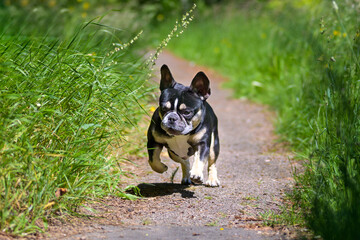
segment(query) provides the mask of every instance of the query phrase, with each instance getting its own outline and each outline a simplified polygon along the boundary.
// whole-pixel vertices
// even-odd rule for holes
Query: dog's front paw
[[[208,187],[218,187],[220,186],[220,182],[217,177],[213,178],[210,178],[207,180],[205,185]]]
[[[201,164],[196,164],[198,165],[194,165],[190,172],[190,177],[191,181],[195,184],[203,184],[204,181],[203,172],[202,166],[198,166]]]
[[[163,173],[163,172],[167,171],[168,167],[166,165],[159,161],[149,161],[149,163],[152,169],[157,172],[159,173]]]
[[[190,178],[193,183],[196,184],[202,184],[204,179],[203,180],[203,175],[191,174]]]

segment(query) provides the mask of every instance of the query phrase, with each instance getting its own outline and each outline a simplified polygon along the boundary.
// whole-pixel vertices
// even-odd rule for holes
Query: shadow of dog
[[[138,185],[137,186],[140,191],[141,196],[145,197],[149,197],[164,196],[171,195],[175,193],[180,193],[183,199],[184,198],[196,198],[193,191],[190,191],[186,189],[190,187],[189,186],[181,184],[163,183],[142,183]],[[130,190],[129,193],[133,194],[137,194],[133,191],[135,190]]]

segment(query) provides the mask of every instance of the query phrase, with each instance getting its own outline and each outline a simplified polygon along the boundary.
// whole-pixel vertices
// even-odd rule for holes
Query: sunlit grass
[[[93,199],[110,194],[122,197],[128,197],[118,186],[122,178],[120,159],[110,155],[113,148],[120,148],[130,129],[134,128],[145,112],[140,105],[146,101],[145,93],[149,90],[143,85],[149,74],[142,62],[131,56],[131,51],[118,51],[112,43],[123,45],[118,39],[123,40],[116,29],[106,26],[99,25],[97,20],[74,26],[73,35],[69,38],[59,38],[52,31],[55,26],[50,25],[46,36],[38,33],[25,34],[21,31],[14,35],[12,30],[3,25],[16,26],[26,29],[28,33],[33,26],[26,22],[12,22],[10,18],[7,22],[2,22],[3,30],[0,35],[0,167],[0,226],[2,231],[20,234],[44,230],[48,214],[65,211],[74,212],[83,200]]]

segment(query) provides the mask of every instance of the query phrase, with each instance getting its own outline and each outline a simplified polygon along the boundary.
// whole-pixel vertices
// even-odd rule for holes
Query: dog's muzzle
[[[161,126],[164,130],[172,135],[180,135],[185,130],[186,126],[186,125],[179,115],[175,112],[171,112],[167,114],[166,114],[163,119],[161,125]]]

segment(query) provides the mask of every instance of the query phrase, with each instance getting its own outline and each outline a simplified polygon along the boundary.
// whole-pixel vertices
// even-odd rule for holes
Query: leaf
[[[48,203],[44,206],[44,209],[51,208],[54,204],[55,206],[55,201],[52,201]]]
[[[92,123],[88,124],[83,124],[81,127],[82,129],[87,130],[88,128],[95,127],[93,128],[101,127],[101,125],[99,124],[95,124]]]
[[[67,192],[69,191],[65,188],[58,188],[55,193],[55,196],[58,198],[63,195]]]

